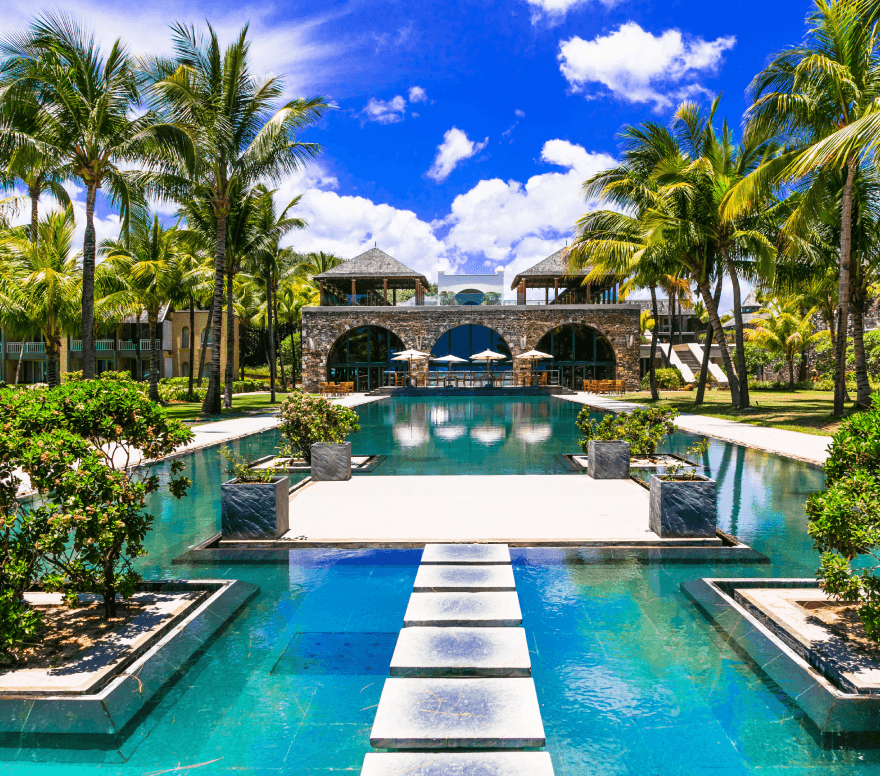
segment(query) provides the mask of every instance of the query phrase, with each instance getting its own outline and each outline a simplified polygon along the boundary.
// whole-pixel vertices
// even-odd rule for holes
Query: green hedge
[[[675,367],[669,368],[661,368],[655,370],[658,388],[662,390],[678,390],[683,388],[685,383],[680,371]],[[650,375],[646,374],[642,380],[640,386],[642,390],[650,390]]]

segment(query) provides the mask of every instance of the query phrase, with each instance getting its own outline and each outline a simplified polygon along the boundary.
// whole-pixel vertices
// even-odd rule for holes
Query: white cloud
[[[543,20],[551,23],[557,23],[562,21],[569,10],[590,4],[593,0],[526,0],[532,9],[532,20],[533,24]],[[597,0],[606,7],[610,8],[618,4],[622,0]]]
[[[514,113],[517,118],[524,118],[526,114],[523,110],[519,109],[515,109]]]
[[[476,143],[470,140],[464,132],[455,127],[453,127],[444,134],[443,142],[437,147],[437,153],[433,164],[427,174],[432,180],[439,182],[445,180],[460,162],[473,156],[486,147],[488,143],[488,137],[481,143]]]
[[[735,36],[720,37],[712,41],[685,35],[678,30],[670,29],[657,36],[642,29],[636,22],[627,22],[610,34],[586,41],[576,36],[560,43],[559,59],[561,72],[575,91],[586,92],[590,84],[602,84],[616,97],[634,103],[652,103],[657,110],[670,106],[673,100],[704,91],[696,80],[697,76],[717,72],[724,53],[735,45]]]
[[[408,92],[408,96],[410,103],[428,102],[427,94],[424,88],[420,86],[412,86]]]
[[[403,120],[406,106],[406,101],[402,96],[398,95],[389,100],[383,101],[372,97],[368,102],[362,113],[366,120],[384,124],[395,123]]]

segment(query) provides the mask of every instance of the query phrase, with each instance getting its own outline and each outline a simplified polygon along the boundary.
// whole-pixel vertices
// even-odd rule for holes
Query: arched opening
[[[470,357],[485,350],[490,350],[506,355],[507,362],[492,362],[492,372],[511,369],[512,354],[510,348],[502,336],[490,328],[475,324],[464,324],[444,333],[436,342],[431,351],[432,358],[452,355],[469,360],[467,364],[452,365],[453,370],[457,368],[470,371],[486,371],[486,362],[470,362]],[[430,368],[446,370],[448,366],[432,363]]]
[[[181,348],[186,349],[190,348],[190,330],[188,327],[184,327],[181,332]]]
[[[364,326],[350,330],[338,338],[329,352],[327,370],[328,380],[335,382],[353,382],[357,392],[373,390],[384,385],[383,372],[394,369],[397,364],[391,360],[396,353],[406,349],[400,338],[391,331],[379,326]]]
[[[463,306],[470,305],[482,305],[484,297],[484,293],[477,289],[466,289],[455,294],[456,303]]]
[[[610,343],[601,333],[592,327],[573,323],[568,323],[557,327],[545,334],[537,344],[536,349],[552,355],[554,360],[537,361],[536,369],[559,369],[561,382],[565,387],[581,389],[584,379],[616,379],[616,356]]]
[[[201,336],[201,343],[203,347],[212,345],[212,329],[206,328],[202,329]]]
[[[190,376],[190,366],[188,362],[183,362],[181,365],[181,376],[187,378]]]

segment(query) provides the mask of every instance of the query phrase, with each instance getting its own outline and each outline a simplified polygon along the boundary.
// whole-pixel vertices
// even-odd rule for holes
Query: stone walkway
[[[681,414],[675,420],[676,425],[684,431],[712,437],[748,447],[780,455],[820,466],[824,464],[828,456],[827,448],[833,437],[816,435],[787,430],[763,427],[727,419],[691,414]],[[562,395],[557,398],[584,404],[602,411],[620,413],[645,408],[641,404],[599,395],[581,392],[573,395]]]
[[[425,776],[480,774],[484,776],[553,776],[549,753],[531,751],[467,751],[479,749],[519,750],[545,746],[545,735],[531,668],[529,653],[507,545],[426,545],[390,668],[391,677],[385,681],[370,738],[371,747],[390,751],[366,754],[361,776],[385,776],[416,772]],[[434,580],[448,593],[424,590]],[[485,592],[502,585],[496,592]]]

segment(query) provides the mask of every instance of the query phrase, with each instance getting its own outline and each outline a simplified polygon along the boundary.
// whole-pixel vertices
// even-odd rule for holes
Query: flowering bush
[[[663,437],[676,431],[672,419],[678,414],[675,410],[660,408],[639,409],[627,414],[606,414],[599,422],[592,418],[590,409],[586,407],[579,413],[576,424],[585,437],[580,443],[584,452],[588,451],[588,441],[629,441],[631,455],[652,455]]]
[[[810,496],[805,509],[809,518],[808,532],[821,556],[821,565],[816,574],[823,588],[836,600],[857,603],[859,615],[869,636],[880,642],[880,579],[875,575],[880,567],[868,565],[865,561],[876,557],[880,544],[880,417],[880,397],[875,396],[873,406],[869,411],[853,415],[842,423],[829,448],[830,454],[825,464],[826,486],[822,492]],[[857,571],[851,566],[856,561]]]
[[[296,390],[289,394],[281,405],[281,430],[288,444],[285,452],[293,457],[301,456],[309,463],[311,459],[311,445],[317,443],[342,443],[348,435],[360,429],[359,418],[356,412],[348,408],[335,404],[324,398]]]

